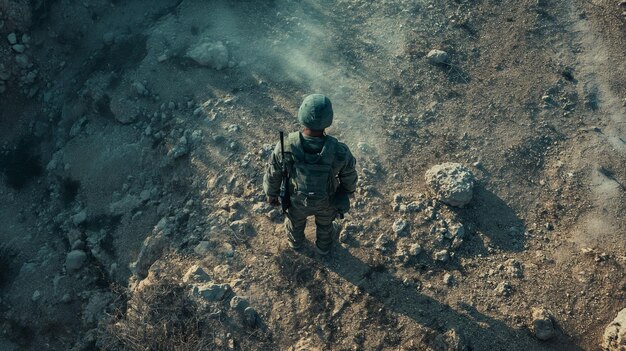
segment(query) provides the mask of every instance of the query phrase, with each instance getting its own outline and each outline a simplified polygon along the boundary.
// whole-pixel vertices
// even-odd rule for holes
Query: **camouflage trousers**
[[[288,239],[294,247],[298,247],[305,241],[304,233],[308,216],[315,216],[316,232],[316,246],[323,251],[329,250],[332,244],[333,222],[337,214],[336,209],[331,205],[329,201],[324,201],[316,204],[308,202],[306,198],[296,195],[291,197],[291,205],[288,211],[285,220],[285,226]]]

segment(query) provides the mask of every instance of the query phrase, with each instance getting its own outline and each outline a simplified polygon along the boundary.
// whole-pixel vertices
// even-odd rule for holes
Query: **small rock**
[[[123,198],[109,205],[109,210],[112,215],[124,215],[130,213],[134,210],[141,205],[142,201],[138,196],[132,195],[129,194]]]
[[[113,32],[108,32],[104,33],[102,38],[104,43],[104,44],[108,46],[113,44],[115,41],[115,33]]]
[[[506,273],[510,276],[516,278],[522,278],[523,276],[523,268],[522,263],[514,259],[508,259],[504,264]]]
[[[76,214],[71,217],[72,223],[76,226],[78,226],[82,224],[86,221],[87,217],[87,213],[86,210],[83,210]]]
[[[25,33],[24,33],[21,38],[22,43],[25,44],[29,44],[31,39],[29,35]]]
[[[498,284],[494,290],[498,295],[504,296],[508,296],[510,295],[512,291],[512,287],[509,282],[505,281],[503,281]]]
[[[465,234],[465,228],[463,224],[458,223],[454,223],[454,224],[449,225],[447,230],[451,237],[451,239],[456,238],[463,238]]]
[[[402,194],[398,193],[395,193],[393,197],[393,202],[397,204],[399,204],[403,201],[403,197]]]
[[[85,252],[81,250],[73,250],[67,254],[65,262],[65,267],[68,272],[74,272],[78,270],[83,266],[87,259],[87,256]]]
[[[244,321],[245,325],[249,327],[253,327],[257,324],[258,314],[252,307],[248,307],[243,311]]]
[[[202,297],[205,300],[213,302],[222,300],[225,296],[230,290],[230,286],[228,284],[224,284],[204,283],[206,284],[195,285],[192,291],[193,295]]]
[[[430,63],[435,64],[448,64],[449,60],[449,54],[443,50],[433,49],[426,56]]]
[[[15,33],[11,33],[7,35],[7,39],[10,45],[18,44],[17,43],[17,35]]]
[[[190,152],[190,150],[187,138],[183,135],[179,140],[177,144],[170,151],[169,149],[168,156],[172,159],[177,159],[186,155]]]
[[[408,252],[411,256],[415,256],[419,255],[422,251],[422,247],[417,243],[413,243],[415,244],[410,245],[408,251]]]
[[[387,249],[387,247],[391,244],[391,240],[387,234],[383,233],[377,239],[375,243],[376,250],[377,249],[383,251]]]
[[[209,253],[211,247],[210,242],[206,241],[200,241],[200,243],[194,248],[194,252],[199,255],[202,256],[204,256]]]
[[[87,247],[85,247],[85,243],[81,240],[80,239],[75,241],[74,242],[71,246],[71,249],[74,250],[83,250]]]
[[[23,54],[19,54],[15,56],[15,60],[18,65],[23,68],[27,68],[29,65],[29,61],[28,56],[27,56]]]
[[[140,82],[133,82],[131,86],[133,91],[137,94],[141,96],[148,96],[149,94],[149,92],[144,85]]]
[[[228,66],[229,58],[229,52],[222,42],[218,42],[214,43],[210,42],[201,42],[193,47],[187,52],[186,56],[194,61],[201,66],[205,66],[220,70],[225,68]]]
[[[236,221],[231,222],[230,227],[233,231],[234,232],[239,235],[250,235],[254,233],[253,229],[250,223],[246,220],[236,220]]]
[[[450,255],[448,251],[449,250],[442,250],[434,253],[434,259],[438,261],[445,262],[446,262],[450,259]]]
[[[16,52],[20,54],[24,53],[26,49],[26,47],[22,44],[16,44],[11,46],[11,48]]]
[[[65,293],[61,298],[61,302],[62,302],[66,304],[70,303],[72,300],[71,295],[69,293]]]
[[[454,280],[453,276],[449,273],[445,273],[447,274],[444,274],[443,279],[444,284],[450,286],[454,284]]]
[[[446,333],[440,334],[435,337],[433,341],[433,351],[463,351],[468,349],[463,339],[458,331],[454,329],[449,329]]]
[[[397,220],[393,223],[392,228],[393,232],[398,236],[404,237],[408,235],[409,235],[409,229],[410,225],[408,221],[404,219],[400,219],[398,220]]]
[[[39,301],[42,295],[40,291],[39,290],[35,290],[32,295],[31,298],[32,301],[34,302]]]
[[[248,297],[240,296],[235,296],[231,299],[230,303],[230,307],[238,312],[243,313],[245,309],[249,307],[249,302],[247,298]]]
[[[267,214],[267,216],[270,220],[275,221],[279,219],[281,214],[281,212],[280,211],[276,209],[271,209]]]
[[[192,265],[187,271],[184,275],[182,279],[183,283],[187,284],[192,283],[205,283],[211,281],[211,278],[206,271],[206,269],[198,265]]]
[[[413,213],[418,212],[425,208],[426,205],[425,202],[419,202],[415,201],[410,203],[406,206],[406,211],[409,212]]]
[[[555,336],[555,329],[553,323],[553,318],[551,314],[546,309],[542,308],[532,308],[532,323],[531,330],[537,339],[544,341],[551,339]]]

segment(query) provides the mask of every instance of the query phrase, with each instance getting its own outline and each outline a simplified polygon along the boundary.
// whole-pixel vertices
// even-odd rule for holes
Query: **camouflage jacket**
[[[356,190],[358,176],[355,168],[356,160],[351,153],[347,145],[337,141],[335,147],[335,154],[332,167],[337,188],[341,187],[346,192],[350,194]],[[272,197],[278,197],[282,178],[282,160],[280,142],[278,142],[274,150],[267,163],[263,183],[263,188],[266,195]],[[324,139],[319,138],[301,137],[302,143],[301,147],[308,153],[313,152],[320,152]],[[300,131],[289,134],[285,141],[285,151],[288,151],[293,147],[297,146],[290,142],[295,138],[300,137]],[[291,172],[289,162],[293,162],[291,156],[286,152],[286,156],[289,171]],[[330,136],[325,136],[324,138],[334,138]]]

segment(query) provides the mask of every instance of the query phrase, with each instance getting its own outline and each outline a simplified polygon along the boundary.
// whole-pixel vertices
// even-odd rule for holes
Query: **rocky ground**
[[[471,0],[319,1],[63,0],[52,1],[0,0],[0,326],[0,350],[31,350],[198,350],[625,350],[626,251],[626,60],[626,4],[613,0]],[[280,131],[297,130],[295,114],[303,97],[315,91],[329,95],[335,108],[335,123],[328,132],[346,142],[358,160],[359,188],[329,258],[317,257],[309,245],[299,254],[287,248],[279,211],[264,203],[261,185],[264,166]],[[312,222],[306,236],[314,239]]]

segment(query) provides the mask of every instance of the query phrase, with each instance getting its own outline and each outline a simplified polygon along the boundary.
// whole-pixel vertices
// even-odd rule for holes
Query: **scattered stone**
[[[393,205],[394,210],[398,210],[397,209],[402,202],[403,201],[403,197],[402,194],[398,193],[393,195]]]
[[[426,57],[429,61],[431,64],[435,64],[440,65],[449,63],[449,54],[443,50],[433,49],[426,55]]]
[[[229,243],[223,243],[222,245],[221,252],[227,257],[233,257],[235,252],[235,250],[233,246]]]
[[[240,296],[234,296],[230,301],[230,307],[240,313],[244,313],[245,309],[249,307],[249,302],[247,298],[248,297]]]
[[[230,226],[234,233],[238,235],[250,235],[254,233],[252,225],[246,220],[236,220],[231,223]]]
[[[453,223],[448,226],[447,230],[448,236],[449,234],[449,239],[459,238],[463,238],[465,234],[465,228],[463,224],[459,223]]]
[[[454,280],[453,276],[449,273],[445,273],[447,274],[444,274],[443,279],[444,284],[450,286],[454,284]]]
[[[26,47],[22,44],[16,44],[11,46],[11,48],[16,52],[20,54],[24,53],[26,49]]]
[[[184,275],[182,279],[183,283],[187,284],[194,283],[205,283],[211,281],[211,277],[208,274],[204,268],[198,265],[192,265],[187,271]]]
[[[153,231],[154,234],[147,236],[142,245],[136,261],[130,264],[130,269],[132,273],[140,278],[144,278],[148,275],[148,270],[161,254],[166,244],[164,228],[158,224]]]
[[[33,293],[32,297],[31,295],[31,300],[34,302],[36,302],[41,299],[42,294],[41,293],[39,290],[35,290]]]
[[[549,340],[555,336],[555,329],[553,323],[553,318],[549,311],[543,308],[532,308],[532,323],[531,330],[536,338],[543,341]]]
[[[417,243],[415,243],[409,246],[409,248],[408,253],[412,256],[418,256],[422,251],[422,247]]]
[[[78,226],[82,224],[86,221],[87,217],[87,213],[86,210],[83,210],[78,213],[74,215],[73,215],[71,219],[73,224],[76,226]]]
[[[406,211],[409,212],[413,213],[418,212],[425,208],[426,207],[426,203],[421,201],[416,201],[409,203],[406,207]]]
[[[138,196],[129,194],[121,199],[109,205],[109,212],[113,215],[117,216],[126,214],[130,213],[134,210],[141,205],[142,201]]]
[[[144,85],[140,82],[133,82],[131,86],[133,91],[137,94],[141,96],[148,96],[149,94],[149,92]]]
[[[391,243],[391,240],[387,234],[383,233],[377,239],[375,243],[376,250],[377,249],[383,251],[385,251]]]
[[[439,334],[434,338],[433,345],[433,351],[464,351],[468,349],[464,342],[459,332],[454,329],[450,329],[445,333]]]
[[[72,300],[71,295],[69,293],[65,293],[61,298],[61,302],[67,304],[71,302]]]
[[[248,307],[244,310],[243,314],[244,320],[244,324],[249,327],[254,327],[257,323],[258,318],[258,314],[255,309],[252,308],[252,307]]]
[[[27,56],[23,54],[19,54],[15,56],[15,60],[18,65],[23,68],[27,68],[29,65],[29,61],[28,56]]]
[[[29,44],[31,39],[29,35],[25,33],[24,33],[21,38],[22,43],[25,44]]]
[[[172,159],[177,159],[182,157],[186,155],[190,152],[189,144],[187,138],[183,135],[179,140],[177,144],[170,150],[169,149],[168,156]]]
[[[210,67],[219,70],[223,69],[228,66],[229,58],[229,52],[225,45],[221,42],[209,42],[203,41],[191,48],[190,48],[186,55],[189,58],[196,62],[198,65]]]
[[[281,212],[280,211],[276,209],[273,209],[268,212],[267,211],[267,216],[270,220],[275,221],[279,219],[281,214]]]
[[[115,32],[110,31],[103,34],[103,40],[104,44],[108,46],[114,44],[115,40]]]
[[[522,278],[523,276],[523,268],[522,263],[514,259],[508,259],[504,264],[504,268],[507,274],[512,277],[517,278]]]
[[[448,251],[449,250],[442,250],[434,253],[434,259],[438,261],[445,262],[446,262],[450,259],[450,255]]]
[[[17,43],[17,37],[15,33],[11,33],[7,35],[7,39],[10,45],[18,44]]]
[[[85,242],[79,239],[80,240],[76,240],[72,243],[71,248],[73,250],[84,250],[86,249]]]
[[[87,256],[85,252],[81,250],[72,250],[67,254],[65,262],[65,266],[67,271],[71,273],[79,270],[83,266],[87,259]]]
[[[200,243],[195,246],[194,251],[197,255],[204,256],[208,254],[210,250],[211,246],[209,241],[200,241]]]
[[[392,228],[393,232],[398,236],[403,237],[410,235],[409,234],[410,225],[408,221],[404,219],[401,219],[397,220],[393,223]]]
[[[498,295],[505,296],[509,296],[512,292],[512,287],[510,283],[506,281],[503,281],[498,284],[494,290]]]
[[[451,206],[458,207],[462,207],[469,203],[472,199],[475,180],[474,176],[469,169],[458,163],[444,163],[432,167],[426,172],[425,177],[427,183],[430,187],[437,199]]]
[[[620,311],[617,315],[615,319],[605,328],[604,333],[602,339],[602,347],[607,351],[626,351],[626,308]]]
[[[204,283],[202,284],[193,286],[193,290],[192,291],[193,295],[202,297],[204,299],[211,302],[221,301],[230,290],[230,286],[227,284]]]

